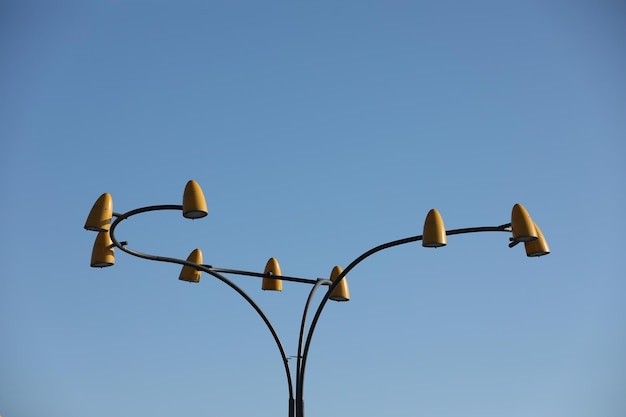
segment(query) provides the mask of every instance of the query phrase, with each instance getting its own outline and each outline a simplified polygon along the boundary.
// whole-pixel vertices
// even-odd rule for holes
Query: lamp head
[[[347,278],[344,276],[337,286],[333,290],[329,297],[331,300],[341,302],[350,300],[350,294],[348,286]],[[335,266],[331,272],[330,280],[333,282],[336,280],[343,271],[341,267]]]
[[[535,225],[527,211],[521,204],[515,204],[512,210],[511,221],[511,225],[513,236],[512,241],[516,243],[523,242],[529,242],[537,239],[538,236],[536,230]]]
[[[446,232],[443,220],[438,210],[433,208],[428,213],[424,223],[422,243],[422,247],[433,247],[435,248],[445,246],[447,245],[447,239]]]
[[[262,283],[262,290],[277,291],[282,291],[282,280],[273,278],[263,278]],[[272,257],[267,261],[266,266],[263,273],[276,276],[281,276],[281,271],[280,266],[276,258]]]
[[[114,246],[110,237],[109,231],[102,231],[97,234],[93,247],[90,266],[100,268],[112,266],[115,262],[114,253]]]
[[[183,217],[192,219],[201,218],[207,216],[208,210],[205,198],[201,188],[195,180],[189,180],[185,188],[183,198]]]
[[[179,276],[179,280],[196,283],[200,282],[201,275],[201,271],[193,267],[186,265],[184,265]],[[193,250],[187,258],[187,261],[200,265],[203,263],[203,258],[202,251],[198,248]]]
[[[537,239],[532,241],[524,242],[526,253],[528,257],[538,257],[550,254],[550,250],[542,232],[538,226],[534,224],[537,235]]]
[[[108,193],[103,193],[97,200],[92,207],[84,226],[86,230],[102,232],[109,230],[113,214],[112,196]]]

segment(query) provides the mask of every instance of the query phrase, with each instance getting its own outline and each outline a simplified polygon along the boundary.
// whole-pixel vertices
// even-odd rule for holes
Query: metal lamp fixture
[[[350,301],[350,295],[347,281],[344,277],[344,279],[340,281],[332,291],[329,296],[330,299],[334,301]],[[331,282],[335,282],[341,275],[343,271],[341,267],[336,266],[332,269],[330,278]]]
[[[534,226],[537,235],[537,239],[524,242],[526,252],[528,257],[537,257],[546,255],[550,253],[550,250],[541,230],[535,223]]]
[[[95,231],[108,231],[109,229],[113,214],[113,209],[112,196],[108,193],[103,193],[94,204],[89,214],[84,227],[86,230]]]
[[[447,245],[447,237],[445,228],[442,217],[438,211],[433,208],[428,213],[424,223],[422,243],[422,247],[442,247]]]
[[[277,278],[272,278],[277,276],[281,276],[281,271],[280,266],[276,258],[272,257],[267,262],[264,272],[269,277],[264,277],[262,281],[262,290],[278,291],[282,291],[282,280]]]
[[[182,209],[184,218],[188,218],[195,219],[204,217],[208,215],[208,210],[205,198],[201,188],[195,180],[190,180],[186,185],[183,197],[183,205]]]
[[[153,211],[168,210],[182,211],[183,217],[193,219],[205,218],[209,212],[200,184],[191,179],[185,186],[182,205],[165,205],[141,207],[124,213],[113,213],[112,196],[107,193],[102,194],[91,209],[84,227],[88,230],[98,232],[92,251],[91,266],[100,268],[115,265],[114,252],[115,248],[134,256],[148,260],[178,264],[182,266],[179,280],[198,283],[203,272],[223,282],[241,295],[258,314],[272,335],[281,356],[287,380],[289,398],[288,407],[290,417],[304,417],[304,377],[310,345],[318,320],[328,300],[343,302],[351,300],[346,274],[368,257],[380,251],[397,246],[422,241],[422,246],[435,248],[447,246],[447,237],[452,235],[483,232],[504,232],[511,233],[509,248],[523,242],[528,257],[539,257],[549,254],[550,250],[542,232],[521,204],[514,204],[511,214],[511,222],[495,226],[480,227],[446,230],[441,214],[435,208],[429,211],[424,221],[423,234],[385,243],[368,250],[349,263],[345,269],[335,265],[328,279],[321,278],[311,279],[283,275],[277,259],[272,257],[267,262],[263,273],[233,269],[219,268],[203,263],[203,254],[199,248],[193,250],[186,259],[171,258],[143,253],[129,248],[127,242],[119,242],[115,236],[115,230],[122,221],[139,214]],[[235,275],[262,278],[261,290],[283,291],[283,281],[307,284],[313,286],[303,308],[295,368],[295,383],[288,360],[289,359],[273,325],[263,311],[251,297],[225,275]],[[325,294],[319,303],[311,321],[307,327],[307,317],[315,293],[320,286],[327,287]]]
[[[203,261],[203,257],[202,252],[199,248],[193,250],[187,258],[187,264],[184,265],[179,276],[179,280],[196,283],[200,282],[201,274],[201,270],[197,269],[192,265],[201,265]]]
[[[114,253],[114,247],[108,231],[99,231],[95,240],[92,251],[91,264],[92,267],[99,267],[99,268],[112,266],[115,262]]]
[[[515,204],[512,210],[511,220],[511,224],[513,235],[513,242],[528,242],[536,240],[538,237],[534,223],[531,219],[526,209],[520,204]]]

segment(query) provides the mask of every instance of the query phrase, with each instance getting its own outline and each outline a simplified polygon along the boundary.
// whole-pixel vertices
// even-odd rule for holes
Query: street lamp
[[[330,274],[330,279],[310,279],[282,275],[277,258],[269,258],[263,273],[215,267],[204,263],[202,251],[198,248],[193,250],[186,259],[180,259],[153,255],[130,249],[127,243],[116,238],[115,231],[120,222],[140,213],[164,210],[180,210],[185,218],[197,219],[207,216],[208,210],[202,189],[196,181],[190,180],[185,187],[182,205],[162,205],[141,207],[124,213],[113,212],[112,196],[107,193],[100,195],[86,219],[85,229],[98,232],[92,251],[91,266],[100,268],[114,265],[114,252],[116,248],[139,258],[182,265],[179,280],[198,283],[203,271],[225,283],[242,296],[259,315],[271,333],[281,356],[285,370],[289,394],[289,417],[304,417],[304,377],[310,345],[318,320],[328,300],[339,301],[349,301],[350,297],[346,275],[362,261],[375,253],[393,247],[422,240],[422,246],[435,248],[447,245],[447,236],[470,233],[487,232],[507,232],[513,234],[509,239],[509,248],[523,242],[528,257],[537,257],[549,254],[550,250],[541,231],[521,204],[514,204],[511,215],[511,222],[497,226],[477,227],[446,230],[442,217],[436,209],[429,210],[424,223],[423,234],[381,244],[365,252],[351,262],[345,269],[335,265]],[[296,366],[295,385],[284,348],[274,327],[266,315],[252,298],[238,286],[226,277],[229,274],[262,278],[262,290],[282,291],[282,280],[312,285],[303,310],[299,335]],[[326,286],[327,290],[319,304],[307,328],[307,318],[314,294],[320,286]]]

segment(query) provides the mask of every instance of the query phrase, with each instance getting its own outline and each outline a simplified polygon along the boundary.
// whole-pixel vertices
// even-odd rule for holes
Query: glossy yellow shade
[[[511,220],[511,224],[514,242],[529,242],[537,239],[537,234],[534,223],[527,211],[521,204],[515,204],[512,210]]]
[[[201,188],[195,180],[189,180],[185,188],[183,198],[183,217],[188,218],[195,219],[207,216],[208,210],[205,198]]]
[[[101,231],[97,235],[93,246],[91,260],[91,267],[97,267],[99,268],[112,266],[115,262],[114,253],[114,247],[108,231]]]
[[[262,283],[262,290],[278,291],[282,291],[282,279],[267,278],[263,278]],[[281,272],[280,266],[276,258],[272,257],[267,261],[264,273],[269,275],[280,276]]]
[[[108,193],[103,193],[94,204],[85,223],[84,228],[91,231],[108,231],[111,223],[113,212],[112,196]]]
[[[201,271],[191,266],[184,265],[179,276],[179,280],[196,283],[200,282],[201,275]],[[203,259],[202,250],[198,249],[193,250],[187,258],[187,261],[200,265],[203,263]]]
[[[340,301],[338,302],[346,301],[350,301],[350,294],[348,286],[347,278],[345,276],[333,290],[329,298],[334,301]],[[343,271],[341,267],[335,266],[331,272],[330,281],[334,282]]]
[[[446,232],[443,220],[439,212],[433,208],[428,213],[424,223],[422,243],[422,246],[427,247],[433,247],[435,248],[445,246],[447,243],[447,239]]]
[[[537,239],[532,241],[524,242],[526,253],[528,257],[538,257],[546,255],[550,253],[549,247],[540,228],[535,224],[534,225],[537,235]]]

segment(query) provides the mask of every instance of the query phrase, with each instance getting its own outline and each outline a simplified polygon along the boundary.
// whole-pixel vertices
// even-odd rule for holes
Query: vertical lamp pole
[[[385,243],[368,250],[349,263],[345,270],[336,265],[332,270],[329,279],[312,279],[282,275],[277,258],[269,258],[263,273],[214,267],[203,263],[202,251],[198,248],[193,250],[186,259],[180,259],[153,255],[130,249],[125,241],[119,241],[115,235],[115,230],[120,223],[132,216],[152,211],[169,210],[181,211],[185,218],[197,219],[207,216],[208,210],[204,195],[197,181],[190,180],[185,187],[182,205],[161,205],[142,207],[123,213],[113,212],[112,196],[107,193],[102,194],[95,203],[85,223],[85,229],[98,232],[92,251],[91,266],[100,268],[115,265],[114,252],[116,248],[139,258],[182,265],[179,280],[198,283],[203,272],[223,282],[242,296],[261,318],[272,335],[281,356],[287,380],[289,399],[289,417],[304,417],[304,381],[306,365],[312,338],[319,319],[328,300],[339,301],[349,301],[350,297],[346,275],[366,258],[380,251],[397,246],[420,241],[424,247],[441,247],[447,245],[447,236],[483,232],[505,232],[513,234],[509,240],[509,248],[523,242],[528,257],[537,257],[549,254],[550,250],[541,231],[521,204],[515,204],[512,210],[511,222],[497,226],[480,227],[446,230],[440,213],[435,209],[429,210],[424,223],[423,234]],[[274,327],[264,312],[251,297],[225,275],[248,276],[262,278],[262,290],[282,291],[282,280],[312,285],[302,313],[296,358],[295,385],[284,347]],[[322,286],[328,287],[315,311],[311,323],[307,326],[309,311],[316,292]]]

